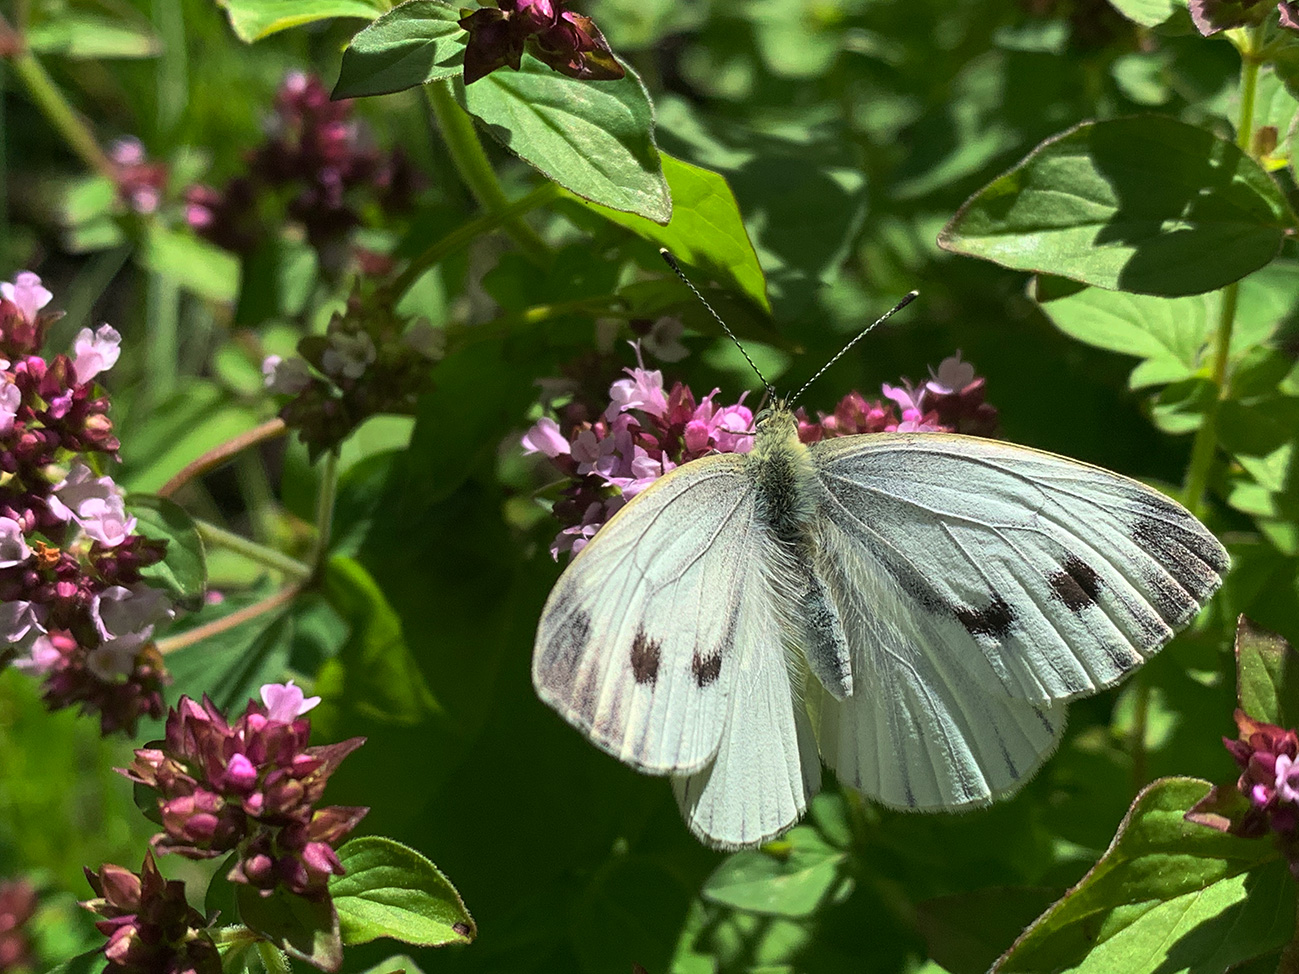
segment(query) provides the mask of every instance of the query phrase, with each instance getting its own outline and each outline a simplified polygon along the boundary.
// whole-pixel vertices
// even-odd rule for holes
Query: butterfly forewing
[[[618,512],[564,572],[547,601],[536,638],[532,678],[540,696],[605,751],[641,770],[658,774],[694,772],[712,760],[720,745],[739,657],[765,653],[780,661],[780,649],[756,645],[750,628],[743,643],[738,638],[753,586],[762,583],[761,535],[753,530],[754,493],[741,456],[727,455],[700,459],[663,477]]]
[[[1189,512],[1157,491],[1111,472],[1034,450],[983,439],[936,434],[898,434],[844,439],[813,445],[812,452],[827,493],[822,520],[839,528],[895,583],[906,608],[932,635],[932,651],[943,653],[973,681],[1023,699],[1042,702],[1086,695],[1111,685],[1167,642],[1217,589],[1229,561],[1223,547]]]

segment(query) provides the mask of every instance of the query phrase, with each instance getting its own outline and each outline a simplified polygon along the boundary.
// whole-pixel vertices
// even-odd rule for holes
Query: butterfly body
[[[751,453],[711,455],[680,466],[635,497],[604,526],[558,580],[544,609],[535,644],[532,679],[541,697],[602,749],[641,771],[669,776],[691,831],[713,846],[754,846],[794,824],[819,786],[821,758],[847,783],[884,804],[913,809],[959,808],[985,803],[1016,788],[1053,751],[1063,727],[1064,701],[1109,687],[1163,645],[1219,585],[1227,554],[1189,512],[1151,488],[1101,469],[1010,444],[941,433],[857,435],[803,445],[792,413],[778,408],[760,415]]]

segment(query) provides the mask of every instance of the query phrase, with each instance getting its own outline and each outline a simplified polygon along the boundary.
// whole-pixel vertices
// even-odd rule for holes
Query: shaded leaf
[[[1172,296],[1203,293],[1240,279],[1274,259],[1285,231],[1296,221],[1272,177],[1233,144],[1209,132],[1167,117],[1151,115],[1082,124],[1042,143],[1018,165],[970,198],[938,237],[945,249],[993,261],[1010,268],[1051,273],[1115,290]]]
[[[161,44],[147,21],[137,23],[118,18],[110,18],[83,13],[66,12],[35,24],[24,35],[25,43],[34,53],[59,55],[73,59],[87,60],[154,57],[161,52]]]
[[[726,285],[744,294],[766,311],[770,311],[764,275],[744,225],[737,201],[724,176],[679,160],[661,152],[660,158],[672,198],[672,218],[665,226],[637,214],[623,212],[585,201],[586,206],[613,222],[626,227],[657,247],[665,247],[682,262],[702,269],[716,276]]]
[[[1155,27],[1167,21],[1180,9],[1185,9],[1185,3],[1178,0],[1110,0],[1110,4],[1128,19],[1145,27]]]
[[[436,866],[421,854],[393,840],[375,835],[352,839],[336,851],[346,871],[344,875],[331,877],[330,888],[339,917],[344,943],[352,946],[386,936],[412,945],[429,946],[473,942],[477,929],[457,891]]]
[[[138,522],[137,532],[149,538],[168,542],[165,558],[157,564],[143,568],[141,575],[168,593],[172,599],[192,612],[203,604],[207,577],[204,547],[193,520],[187,512],[173,501],[155,495],[131,494],[126,497],[126,505]]]
[[[138,259],[143,267],[176,281],[184,288],[202,297],[219,302],[233,302],[238,295],[240,280],[240,267],[238,259],[227,251],[187,233],[170,230],[155,221],[150,223]]]
[[[1241,709],[1252,719],[1290,728],[1299,726],[1299,658],[1286,640],[1277,634],[1257,626],[1242,615],[1238,621],[1235,645],[1238,702]]]
[[[1294,890],[1284,863],[1276,863],[1287,882],[1278,884],[1274,869],[1254,875],[1254,868],[1279,858],[1272,843],[1235,837],[1185,820],[1185,813],[1211,790],[1208,782],[1185,778],[1164,778],[1149,785],[1136,797],[1108,850],[1084,878],[1022,935],[993,969],[998,972],[1068,970],[1178,971],[1187,969],[1186,962],[1210,955],[1242,961],[1271,949],[1288,939],[1294,924]],[[1246,890],[1256,888],[1263,898],[1252,896]],[[1183,963],[1158,966],[1179,957]],[[1202,969],[1221,970],[1226,963]]]
[[[350,627],[349,637],[335,659],[328,661],[318,674],[316,692],[325,699],[380,722],[415,725],[440,709],[406,644],[401,623],[383,593],[365,568],[353,559],[339,555],[329,558],[322,583],[329,603]]]
[[[931,958],[952,974],[983,974],[1018,935],[1059,896],[1059,889],[1029,888],[991,888],[936,898],[916,904],[916,922],[925,939]]]
[[[409,0],[380,17],[354,36],[343,56],[339,77],[332,95],[334,99],[376,95],[400,91],[421,84],[454,76],[462,72],[464,52],[468,35],[458,22],[462,15],[459,7],[434,0]]]
[[[339,930],[339,919],[330,898],[310,899],[277,888],[268,896],[245,884],[235,884],[240,920],[249,927],[265,936],[290,955],[328,972],[338,971],[342,962],[342,942]]]
[[[701,892],[703,898],[711,902],[766,915],[793,917],[808,916],[827,900],[842,894],[846,879],[841,872],[847,857],[845,853],[829,845],[810,826],[798,826],[781,839],[760,850],[737,852],[728,857],[707,880]]]
[[[168,655],[167,662],[178,693],[185,693],[197,700],[205,692],[221,710],[241,712],[249,699],[258,699],[260,686],[281,679],[287,667],[295,633],[294,617],[286,613],[269,622],[265,616],[202,640]],[[232,605],[224,614],[239,610]]]
[[[555,72],[527,54],[519,71],[498,70],[466,88],[460,79],[453,82],[456,99],[498,141],[547,177],[580,197],[618,210],[635,213],[661,224],[667,224],[672,214],[671,196],[663,174],[654,137],[654,110],[643,84],[629,67],[624,78],[614,81],[580,81]]]

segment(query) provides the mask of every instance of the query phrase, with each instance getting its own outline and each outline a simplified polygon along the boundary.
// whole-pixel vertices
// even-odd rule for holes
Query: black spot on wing
[[[1101,582],[1097,573],[1088,565],[1073,555],[1069,555],[1061,566],[1062,570],[1049,576],[1047,580],[1054,597],[1064,604],[1071,611],[1078,612],[1095,603],[1101,587]]]
[[[636,683],[653,685],[656,681],[661,657],[661,642],[648,637],[643,628],[639,627],[630,649],[630,662]]]
[[[961,606],[952,608],[955,616],[972,636],[985,636],[1003,640],[1010,632],[1015,619],[1014,610],[998,595],[993,595],[988,605],[981,609],[973,609]]]
[[[571,698],[581,657],[589,639],[591,624],[590,614],[584,611],[577,611],[554,633],[542,656],[541,674],[546,685],[563,696]]]
[[[715,651],[706,657],[701,657],[696,649],[692,659],[692,670],[698,686],[702,689],[714,683],[720,675],[722,660],[720,651]]]

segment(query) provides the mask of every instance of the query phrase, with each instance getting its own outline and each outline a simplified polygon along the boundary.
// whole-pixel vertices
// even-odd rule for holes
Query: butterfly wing
[[[840,704],[812,688],[821,753],[840,775],[889,804],[910,807],[949,807],[979,803],[1011,790],[1053,750],[1063,724],[1062,701],[1110,686],[1160,648],[1218,587],[1229,560],[1224,549],[1188,511],[1149,487],[1104,470],[1041,452],[984,439],[938,434],[852,436],[811,446],[814,462],[826,493],[817,527],[817,566],[839,609],[852,656],[854,695]]]

